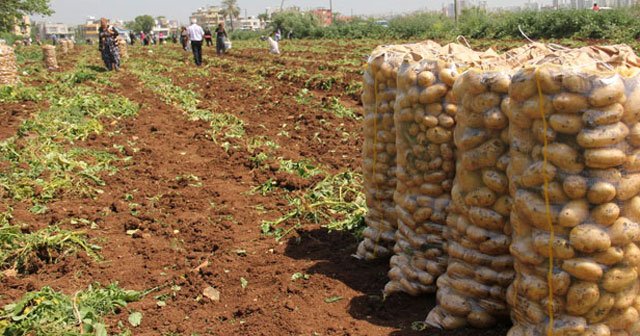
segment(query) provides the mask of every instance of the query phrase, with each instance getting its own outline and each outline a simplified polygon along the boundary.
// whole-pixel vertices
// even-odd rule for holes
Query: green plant
[[[122,289],[116,283],[103,287],[99,284],[90,285],[86,290],[80,291],[71,296],[56,291],[49,287],[43,287],[40,291],[26,293],[18,302],[6,305],[0,313],[0,335],[65,336],[82,336],[90,334],[98,336],[107,336],[107,328],[104,322],[103,317],[126,307],[128,303],[138,301],[148,293]]]
[[[330,230],[344,230],[351,231],[359,235],[364,226],[364,217],[367,212],[366,201],[362,189],[362,176],[351,172],[346,172],[329,176],[308,190],[304,191],[302,195],[289,199],[290,211],[274,221],[263,221],[261,228],[263,234],[274,235],[278,241],[286,236],[301,225],[305,221],[318,224],[322,224]]]
[[[96,260],[101,260],[100,256],[96,251],[100,250],[100,247],[89,243],[85,234],[81,232],[74,232],[61,229],[56,226],[50,226],[32,233],[24,233],[16,226],[5,225],[0,228],[0,270],[9,268],[24,272],[30,271],[34,266],[32,260],[38,259],[48,263],[53,263],[59,257],[83,251]]]

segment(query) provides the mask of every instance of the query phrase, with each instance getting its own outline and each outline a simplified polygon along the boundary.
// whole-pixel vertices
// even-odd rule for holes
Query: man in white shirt
[[[202,62],[202,43],[204,35],[204,31],[197,23],[197,19],[192,19],[191,22],[192,23],[187,29],[187,30],[191,44],[192,49],[194,56],[195,62],[197,66],[201,66]]]

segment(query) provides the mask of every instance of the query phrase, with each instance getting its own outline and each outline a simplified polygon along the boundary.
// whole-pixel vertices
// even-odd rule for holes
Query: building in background
[[[310,11],[308,12],[317,17],[319,22],[321,26],[328,26],[332,24],[333,22],[333,14],[331,10],[330,9],[322,8],[318,8]]]
[[[12,32],[14,35],[23,36],[30,36],[31,34],[31,21],[29,16],[23,16],[21,20],[17,20]]]
[[[197,24],[203,27],[215,27],[220,23],[224,22],[224,17],[220,13],[222,8],[215,6],[204,7],[200,8],[191,14],[190,19],[191,20],[195,19],[197,22]]]
[[[90,41],[95,42],[98,40],[100,21],[94,17],[88,17],[85,23],[76,27],[77,37],[78,41]]]
[[[44,40],[52,38],[54,36],[59,39],[75,39],[75,33],[65,24],[61,23],[40,22],[38,25],[38,30],[40,39],[44,41]]]
[[[266,28],[266,23],[256,17],[250,16],[246,17],[240,17],[236,20],[234,20],[234,24],[241,30],[246,31],[254,31],[261,30]]]

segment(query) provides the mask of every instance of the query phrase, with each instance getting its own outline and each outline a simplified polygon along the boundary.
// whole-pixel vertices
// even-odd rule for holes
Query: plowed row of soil
[[[361,126],[358,120],[337,117],[317,104],[298,104],[294,98],[301,88],[299,83],[265,77],[268,90],[258,90],[247,84],[248,79],[223,67],[206,66],[207,76],[190,77],[177,73],[167,73],[180,87],[189,87],[202,97],[201,108],[233,114],[245,122],[246,137],[267,136],[281,146],[271,154],[267,169],[254,167],[245,148],[227,150],[211,139],[209,122],[191,122],[177,107],[166,104],[125,68],[112,80],[120,86],[107,89],[141,105],[139,116],[109,126],[120,131],[115,136],[98,135],[78,145],[114,151],[113,144],[122,145],[131,162],[121,163],[117,175],[105,177],[104,192],[95,199],[84,199],[68,195],[48,205],[50,211],[42,216],[29,213],[26,206],[15,208],[13,221],[34,229],[69,218],[84,218],[96,222],[97,228],[86,231],[101,247],[105,262],[95,262],[82,255],[68,257],[56,264],[40,266],[36,273],[0,280],[0,305],[14,301],[28,291],[47,285],[71,294],[96,281],[105,284],[117,281],[124,288],[142,290],[155,287],[161,288],[128,308],[143,312],[142,324],[131,331],[137,335],[505,335],[507,325],[488,331],[463,330],[454,332],[412,330],[412,324],[423,319],[435,303],[434,295],[416,298],[396,294],[383,302],[380,292],[387,280],[388,260],[367,263],[353,258],[358,241],[349,233],[329,232],[319,225],[307,224],[280,242],[260,232],[261,220],[277,218],[286,211],[285,189],[264,196],[249,191],[270,178],[293,191],[307,187],[314,182],[278,172],[273,158],[280,157],[294,160],[309,159],[331,173],[360,170]],[[13,135],[22,119],[41,107],[30,104],[0,104],[0,139]],[[277,60],[262,49],[232,50],[226,59],[236,64],[270,65]],[[361,109],[357,100],[343,94],[341,86],[327,91],[311,90],[315,102],[339,96],[345,106]],[[100,57],[94,49],[83,49],[60,60],[64,67],[71,67],[78,52],[94,52],[97,65]],[[209,285],[220,291],[220,301],[213,302],[201,294]],[[131,195],[139,207],[135,217],[123,195]],[[127,311],[108,320],[115,333],[118,320],[127,320]],[[336,53],[314,56],[317,63],[330,62]],[[182,70],[190,67],[190,56],[186,53],[178,65]],[[310,274],[309,280],[291,281],[294,273]],[[197,176],[200,184],[196,185],[178,177]],[[205,60],[213,60],[215,50],[205,48]],[[145,57],[146,53],[135,49],[129,52],[136,57]],[[329,297],[341,297],[336,303],[325,302]],[[286,67],[296,67],[299,63],[285,61]],[[358,79],[355,74],[348,74],[347,80]],[[157,300],[164,300],[167,306],[158,306]],[[126,230],[140,230],[130,236]],[[241,277],[248,282],[243,289]]]

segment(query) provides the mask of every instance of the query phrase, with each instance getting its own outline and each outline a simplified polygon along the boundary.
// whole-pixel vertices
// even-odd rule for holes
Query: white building
[[[234,25],[235,25],[241,30],[249,31],[253,31],[260,30],[265,28],[265,23],[256,17],[251,16],[244,18],[245,17],[240,17],[236,20],[234,20]]]
[[[76,34],[65,24],[61,23],[39,22],[38,25],[40,37],[43,41],[55,35],[59,39],[71,38]]]

